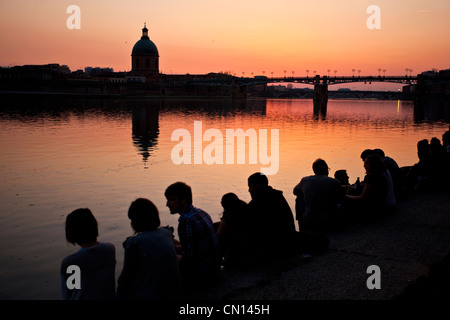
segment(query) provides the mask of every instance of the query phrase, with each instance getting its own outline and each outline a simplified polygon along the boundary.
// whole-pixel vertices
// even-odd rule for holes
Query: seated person
[[[342,169],[341,170],[337,170],[334,175],[334,178],[340,182],[341,186],[346,187],[350,186],[349,179],[349,177],[346,170]]]
[[[341,185],[339,181],[328,176],[329,168],[326,162],[322,159],[317,159],[312,166],[314,175],[303,177],[299,183],[294,188],[293,193],[297,196],[296,201],[296,218],[298,222],[300,231],[305,231],[309,230],[316,231],[328,231],[336,227],[340,220],[338,208],[338,203],[343,194],[341,190]],[[346,183],[348,183],[348,177]]]
[[[369,149],[365,149],[361,154],[361,158],[364,162],[369,156],[375,156],[379,157],[383,165],[383,171],[382,173],[386,180],[387,184],[387,192],[385,200],[387,206],[389,207],[393,207],[395,206],[397,202],[395,192],[394,182],[391,174],[388,168],[383,160],[384,152],[380,149],[375,149],[373,150]]]
[[[450,154],[450,125],[448,130],[442,135],[442,141],[443,147],[446,153],[449,154]]]
[[[160,220],[158,210],[154,204],[150,200],[143,198],[139,198],[131,203],[128,212],[128,217],[131,222],[131,226],[135,233],[135,235],[129,237],[123,242],[124,252],[124,257],[123,268],[118,280],[117,298],[125,299],[140,300],[173,299],[177,298],[181,290],[181,278],[179,270],[178,261],[172,231],[165,227],[160,228]]]
[[[254,262],[263,262],[286,257],[294,253],[296,233],[293,215],[288,203],[283,195],[282,191],[277,190],[268,185],[268,177],[261,173],[255,173],[248,177],[249,192],[252,199],[248,205],[249,212],[252,223],[252,227],[249,231],[254,240],[258,244],[252,251]]]
[[[202,210],[193,206],[191,187],[183,182],[177,182],[167,187],[165,191],[165,195],[169,209],[171,214],[179,214],[178,234],[180,243],[180,271],[182,276],[183,288],[187,291],[199,289],[217,282],[220,269],[220,250],[218,238],[211,218],[209,214]]]
[[[410,191],[417,191],[426,190],[428,186],[431,172],[431,157],[429,143],[428,139],[423,139],[417,142],[417,153],[419,161],[410,167],[406,175],[406,179],[407,189]]]
[[[375,221],[384,216],[388,211],[389,207],[387,204],[386,199],[388,191],[388,184],[384,175],[385,167],[379,156],[373,155],[365,158],[364,162],[364,166],[366,170],[366,175],[362,183],[363,187],[362,193],[359,195],[347,195],[345,205],[344,205],[346,213],[349,214],[349,218],[359,222],[370,222]]]
[[[62,261],[60,272],[61,278],[62,298],[65,300],[106,300],[113,299],[115,294],[115,268],[116,264],[115,253],[115,248],[113,244],[105,242],[100,242],[97,240],[98,234],[98,224],[90,209],[86,208],[80,208],[70,213],[66,218],[65,231],[67,241],[72,244],[78,244],[81,248],[76,252],[68,256]],[[67,282],[73,273],[68,273],[69,266],[75,266],[79,267],[80,275],[80,282],[75,287],[76,281],[69,286]]]
[[[224,209],[223,214],[217,232],[218,237],[221,247],[221,253],[223,260],[223,265],[229,269],[234,269],[245,268],[248,264],[248,253],[253,247],[251,243],[253,239],[250,235],[249,231],[252,226],[248,210],[247,203],[238,198],[236,194],[232,193],[227,193],[222,197],[221,204]]]
[[[402,195],[402,186],[403,188],[402,174],[400,168],[395,160],[390,157],[385,155],[385,152],[381,149],[373,149],[374,153],[380,157],[388,171],[391,176],[393,184],[394,192],[395,196],[398,197]],[[395,205],[395,202],[391,203]]]
[[[430,148],[430,169],[429,173],[430,177],[430,183],[429,190],[431,191],[438,192],[447,189],[449,184],[450,174],[449,166],[448,157],[446,150],[438,138],[434,137],[430,141],[429,150]]]

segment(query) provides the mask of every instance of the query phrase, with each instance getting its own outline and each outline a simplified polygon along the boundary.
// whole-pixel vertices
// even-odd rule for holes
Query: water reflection
[[[157,147],[159,131],[159,117],[160,103],[149,103],[140,106],[136,105],[132,107],[132,139],[133,143],[139,152],[145,165],[144,167],[148,169],[147,162],[151,154]]]
[[[267,165],[259,164],[208,164],[174,165],[170,152],[176,143],[171,141],[171,133],[178,128],[192,129],[194,121],[203,121],[203,131],[213,127],[224,133],[226,129],[279,129],[280,166],[278,174],[269,177],[270,184],[282,191],[293,209],[295,201],[292,190],[301,177],[312,174],[311,163],[318,157],[324,158],[333,170],[346,169],[352,181],[365,174],[359,153],[366,148],[381,148],[401,166],[412,165],[417,161],[416,144],[418,140],[440,135],[449,128],[447,123],[414,123],[412,103],[391,101],[329,100],[326,118],[315,119],[312,99],[279,99],[263,100],[202,99],[178,100],[132,99],[38,98],[28,99],[17,97],[10,99],[0,97],[2,107],[0,111],[0,149],[2,153],[0,164],[0,200],[2,207],[0,218],[0,298],[17,299],[59,299],[59,260],[75,249],[66,245],[64,238],[64,216],[77,207],[91,207],[99,221],[101,240],[116,243],[118,266],[122,266],[122,241],[132,232],[126,214],[130,202],[137,197],[149,197],[158,207],[163,225],[177,225],[177,217],[168,213],[164,191],[169,184],[179,180],[185,181],[192,186],[196,204],[212,215],[214,221],[219,221],[222,211],[220,200],[223,194],[232,191],[245,201],[250,201],[247,183],[247,176]]]
[[[196,114],[200,114],[207,117],[216,118],[226,117],[243,114],[252,114],[261,116],[265,116],[267,113],[267,99],[257,99],[251,100],[241,99],[235,100],[237,99],[215,99],[193,100],[167,100],[163,102],[164,107],[161,111],[172,113],[183,113],[187,115]]]
[[[440,96],[431,96],[423,97],[414,101],[414,122],[419,123],[425,121],[443,121],[450,122],[450,99],[442,95]]]

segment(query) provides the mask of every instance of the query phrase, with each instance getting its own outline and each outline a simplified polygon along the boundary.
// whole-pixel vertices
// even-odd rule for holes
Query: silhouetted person
[[[349,177],[347,171],[344,169],[339,169],[341,170],[337,170],[334,175],[334,178],[340,182],[341,186],[348,187],[346,186],[350,186]]]
[[[438,138],[434,137],[430,141],[429,147],[430,149],[430,172],[429,170],[430,178],[430,191],[440,191],[447,188],[449,176],[448,156],[445,149]]]
[[[252,223],[247,203],[237,197],[237,195],[233,193],[226,193],[221,200],[221,204],[224,210],[217,233],[221,247],[221,251],[224,266],[229,269],[238,269],[248,267],[251,262],[249,259],[249,253],[253,248],[253,242],[254,240],[251,235],[250,230],[252,227]]]
[[[114,245],[110,243],[97,241],[98,233],[98,225],[96,220],[90,209],[86,208],[81,208],[72,212],[66,217],[65,230],[66,240],[70,243],[81,247],[78,251],[68,256],[62,261],[60,271],[61,278],[62,298],[65,300],[106,300],[113,299],[115,294],[115,268],[116,262]],[[76,272],[67,270],[69,266],[75,266],[79,268],[79,272],[80,280],[78,288],[73,288],[77,281],[72,278],[77,276]]]
[[[442,143],[445,155],[445,158],[444,163],[445,161],[446,178],[445,178],[447,181],[450,180],[450,127],[449,125],[449,130],[444,133],[442,137]],[[447,182],[446,186],[446,190],[450,188],[450,183]]]
[[[407,174],[406,180],[407,184],[408,191],[421,191],[426,190],[429,184],[429,180],[431,161],[431,157],[429,143],[428,139],[423,139],[417,142],[417,153],[419,161],[412,166]]]
[[[383,168],[383,174],[386,180],[387,184],[387,189],[386,202],[387,206],[391,207],[395,206],[397,202],[395,194],[395,190],[394,183],[392,176],[385,163],[382,160]],[[361,158],[363,162],[370,156],[376,156],[380,158],[381,161],[382,159],[381,155],[384,155],[384,152],[380,149],[365,149],[361,154]]]
[[[367,149],[363,150],[360,156],[363,162],[368,156],[375,155],[376,155],[375,151],[372,149]]]
[[[322,159],[316,159],[312,166],[314,175],[303,177],[299,183],[294,187],[293,192],[296,197],[296,218],[298,222],[300,231],[329,231],[336,228],[340,221],[338,207],[338,202],[342,196],[341,185],[339,181],[328,176],[329,172],[329,168],[326,162]]]
[[[353,194],[359,192],[357,191],[360,185],[360,183],[359,176],[354,184],[350,184],[349,179],[348,172],[344,169],[340,169],[335,172],[334,177],[339,182],[341,187],[340,189],[340,193],[339,206],[341,205],[343,201],[346,194]]]
[[[254,251],[255,259],[262,262],[279,258],[285,257],[293,253],[294,241],[296,237],[296,233],[293,215],[288,203],[283,195],[282,191],[276,190],[268,185],[268,178],[263,174],[258,172],[251,175],[248,179],[249,192],[252,199],[248,205],[252,220],[252,227],[251,231],[255,240],[258,244]]]
[[[128,210],[128,217],[131,222],[131,226],[135,233],[135,235],[129,237],[123,242],[124,252],[124,259],[123,268],[118,280],[118,288],[117,290],[118,298],[124,299],[143,300],[151,300],[172,299],[177,298],[181,290],[181,278],[179,270],[178,260],[172,233],[167,227],[160,228],[160,220],[157,207],[150,200],[143,198],[139,198],[132,202]]]
[[[448,154],[450,154],[450,125],[448,130],[443,134],[442,139],[443,147],[447,153]]]
[[[364,162],[364,166],[366,170],[366,175],[362,183],[363,187],[362,193],[359,195],[347,195],[347,200],[344,207],[351,220],[358,222],[371,222],[376,221],[385,216],[389,211],[389,207],[386,202],[386,199],[388,191],[388,184],[384,175],[385,167],[379,156],[372,155],[365,158]]]
[[[374,149],[375,154],[379,156],[383,162],[390,174],[393,182],[394,192],[395,196],[397,197],[401,196],[402,192],[403,183],[402,180],[402,175],[400,169],[400,168],[395,160],[390,157],[385,155],[384,151],[381,149]]]
[[[218,238],[211,218],[209,214],[202,210],[193,206],[192,197],[192,191],[190,186],[183,182],[177,182],[167,187],[165,191],[165,196],[167,200],[167,206],[170,210],[171,214],[179,214],[178,234],[180,243],[180,269],[184,288],[188,291],[197,289],[209,285],[213,285],[217,280],[220,269],[220,251]]]

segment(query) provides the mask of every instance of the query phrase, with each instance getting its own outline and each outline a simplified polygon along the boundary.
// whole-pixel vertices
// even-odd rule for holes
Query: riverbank
[[[329,249],[322,254],[309,257],[299,256],[249,272],[237,272],[223,271],[221,281],[216,287],[200,292],[190,298],[205,300],[381,300],[418,298],[449,299],[449,294],[447,289],[450,285],[449,275],[450,233],[450,194],[430,194],[410,195],[399,203],[396,211],[381,222],[371,225],[352,225],[345,231],[328,235],[330,242]],[[380,267],[380,289],[368,289],[366,280],[374,274],[367,272],[368,267],[373,265]]]

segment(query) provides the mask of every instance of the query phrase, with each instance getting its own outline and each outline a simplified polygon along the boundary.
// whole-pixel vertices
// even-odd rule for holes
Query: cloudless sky
[[[330,68],[332,75],[336,69],[338,75],[352,75],[352,69],[361,70],[361,75],[377,75],[379,68],[386,69],[386,75],[404,75],[406,68],[413,69],[413,74],[433,69],[450,69],[450,0],[325,0],[315,1],[293,0],[130,0],[122,1],[100,0],[0,0],[0,66],[55,63],[68,65],[71,70],[82,69],[87,66],[112,67],[116,71],[129,71],[131,67],[131,53],[133,45],[140,39],[144,22],[148,25],[150,39],[157,45],[160,56],[160,68],[163,73],[182,74],[186,73],[197,74],[222,71],[229,71],[240,75],[261,74],[264,70],[266,75],[283,76],[286,69],[288,75],[306,75],[306,69],[325,75]],[[78,5],[81,10],[81,30],[69,30],[65,22],[71,15],[65,12],[69,5]],[[378,5],[381,10],[381,29],[370,30],[365,23],[372,14],[365,12],[370,5]]]

